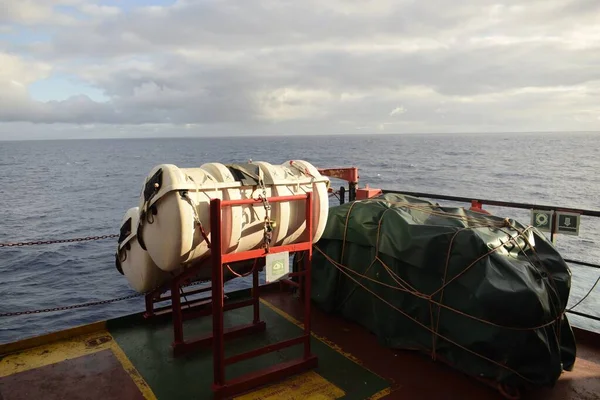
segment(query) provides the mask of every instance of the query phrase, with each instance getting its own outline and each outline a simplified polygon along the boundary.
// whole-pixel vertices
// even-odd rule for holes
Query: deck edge
[[[106,329],[106,321],[99,321],[96,322],[45,334],[24,339],[15,342],[11,342],[4,344],[0,344],[0,356],[44,345],[86,334],[92,333]]]

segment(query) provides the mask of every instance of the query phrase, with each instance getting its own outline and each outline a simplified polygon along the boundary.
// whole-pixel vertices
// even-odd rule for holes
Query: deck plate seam
[[[350,353],[345,351],[338,345],[324,336],[318,335],[311,330],[311,336],[323,343],[338,353],[367,371],[388,383],[391,387],[384,389],[370,397],[369,400],[377,400],[389,394],[398,388],[393,388],[393,382],[381,376],[366,366],[364,364],[361,360]],[[271,309],[273,311],[300,328],[304,329],[304,324],[292,316],[265,299],[260,298],[260,302]]]

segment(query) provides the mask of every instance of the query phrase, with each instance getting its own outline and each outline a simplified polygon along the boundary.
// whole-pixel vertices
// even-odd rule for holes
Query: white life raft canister
[[[170,274],[158,268],[149,255],[140,245],[136,238],[136,228],[138,224],[139,212],[139,207],[133,207],[127,211],[122,221],[115,262],[118,271],[124,275],[132,288],[141,293],[155,288],[167,281],[170,276]]]
[[[306,161],[293,160],[279,165],[273,165],[266,162],[226,165],[219,163],[207,163],[198,168],[180,168],[171,164],[161,164],[152,169],[144,184],[139,205],[141,212],[137,233],[139,241],[159,268],[165,271],[173,271],[208,256],[209,248],[205,237],[212,241],[210,222],[210,200],[217,198],[225,200],[257,199],[265,193],[267,197],[296,195],[312,192],[313,217],[312,242],[318,241],[324,231],[328,214],[328,193],[329,179],[321,175],[315,167]],[[228,206],[222,208],[222,244],[224,253],[233,253],[260,248],[264,239],[264,222],[267,210],[261,204]],[[271,246],[291,244],[302,241],[305,224],[305,200],[272,203],[269,218],[273,223]]]

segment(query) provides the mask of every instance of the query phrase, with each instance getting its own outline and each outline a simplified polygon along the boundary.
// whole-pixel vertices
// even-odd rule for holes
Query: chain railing
[[[0,243],[0,248],[5,247],[20,247],[25,246],[44,245],[61,243],[65,243],[80,242],[89,241],[102,240],[112,238],[118,238],[120,234],[110,234],[106,235],[96,236],[91,236],[75,238],[64,239],[52,240],[20,242],[14,242]]]
[[[23,315],[35,314],[62,311],[112,303],[144,296],[151,292],[137,293],[116,298],[78,304],[41,309],[0,313],[0,318],[5,317],[11,317]],[[14,242],[0,243],[0,248],[7,247],[17,247],[54,244],[90,241],[118,238],[120,234],[108,234],[106,235],[92,236],[64,239],[31,241],[21,242]],[[186,287],[198,285],[207,282],[203,281],[197,281],[184,286]]]
[[[0,317],[9,317],[21,315],[61,311],[111,303],[143,296],[147,293],[138,293],[131,295],[117,298],[66,306],[35,310],[0,313]],[[9,247],[17,247],[79,242],[101,240],[114,238],[118,238],[119,234],[107,234],[109,235],[92,236],[64,239],[0,243],[0,248]],[[455,201],[462,202],[472,202],[472,199],[464,197],[438,195],[426,193],[420,193],[389,190],[384,190],[383,193],[398,193],[434,199]],[[555,207],[518,203],[487,200],[476,200],[481,204],[493,205],[511,208],[526,209],[538,208],[539,209],[555,209]],[[591,288],[574,306],[567,310],[568,312],[594,320],[600,321],[599,317],[574,311],[573,309],[582,303],[591,293],[596,287],[600,281],[600,276]],[[576,260],[565,259],[566,262],[593,268],[600,268],[600,265]],[[600,211],[582,210],[577,209],[576,211],[581,214],[596,217],[600,217]],[[338,197],[344,193],[331,191],[328,195]],[[204,282],[195,282],[185,286],[192,286]]]
[[[92,302],[78,304],[51,308],[32,310],[1,313],[0,312],[0,317],[12,317],[21,315],[36,314],[69,310],[105,304],[126,300],[146,295],[143,293],[137,293],[132,295],[111,299]]]
[[[153,292],[153,290],[149,291],[116,298],[97,301],[64,306],[57,306],[59,307],[41,309],[21,311],[0,313],[0,318],[5,317],[11,317],[23,315],[46,313],[76,309],[112,303],[144,296]],[[189,287],[207,283],[209,281],[195,281],[181,287]],[[184,296],[189,293],[183,293]]]

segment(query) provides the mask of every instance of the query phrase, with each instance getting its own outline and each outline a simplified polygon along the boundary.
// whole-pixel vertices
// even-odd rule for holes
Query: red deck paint
[[[417,351],[403,350],[393,350],[379,344],[375,336],[362,327],[337,316],[326,314],[313,306],[312,317],[312,329],[314,333],[327,339],[359,360],[362,365],[392,383],[392,392],[382,399],[441,399],[472,400],[505,399],[498,391],[440,362],[434,362],[428,356]],[[578,344],[578,357],[573,372],[564,372],[554,388],[542,388],[522,394],[521,399],[550,400],[600,399],[600,365],[598,358],[600,346],[596,335],[574,328],[577,336]],[[300,303],[289,296],[274,292],[268,293],[264,292],[260,295],[266,300],[295,318],[301,319],[303,314]]]
[[[37,368],[0,378],[0,399],[7,400],[24,400],[39,399],[48,400],[103,399],[126,400],[144,400],[143,395],[112,351],[107,349],[91,354]]]

